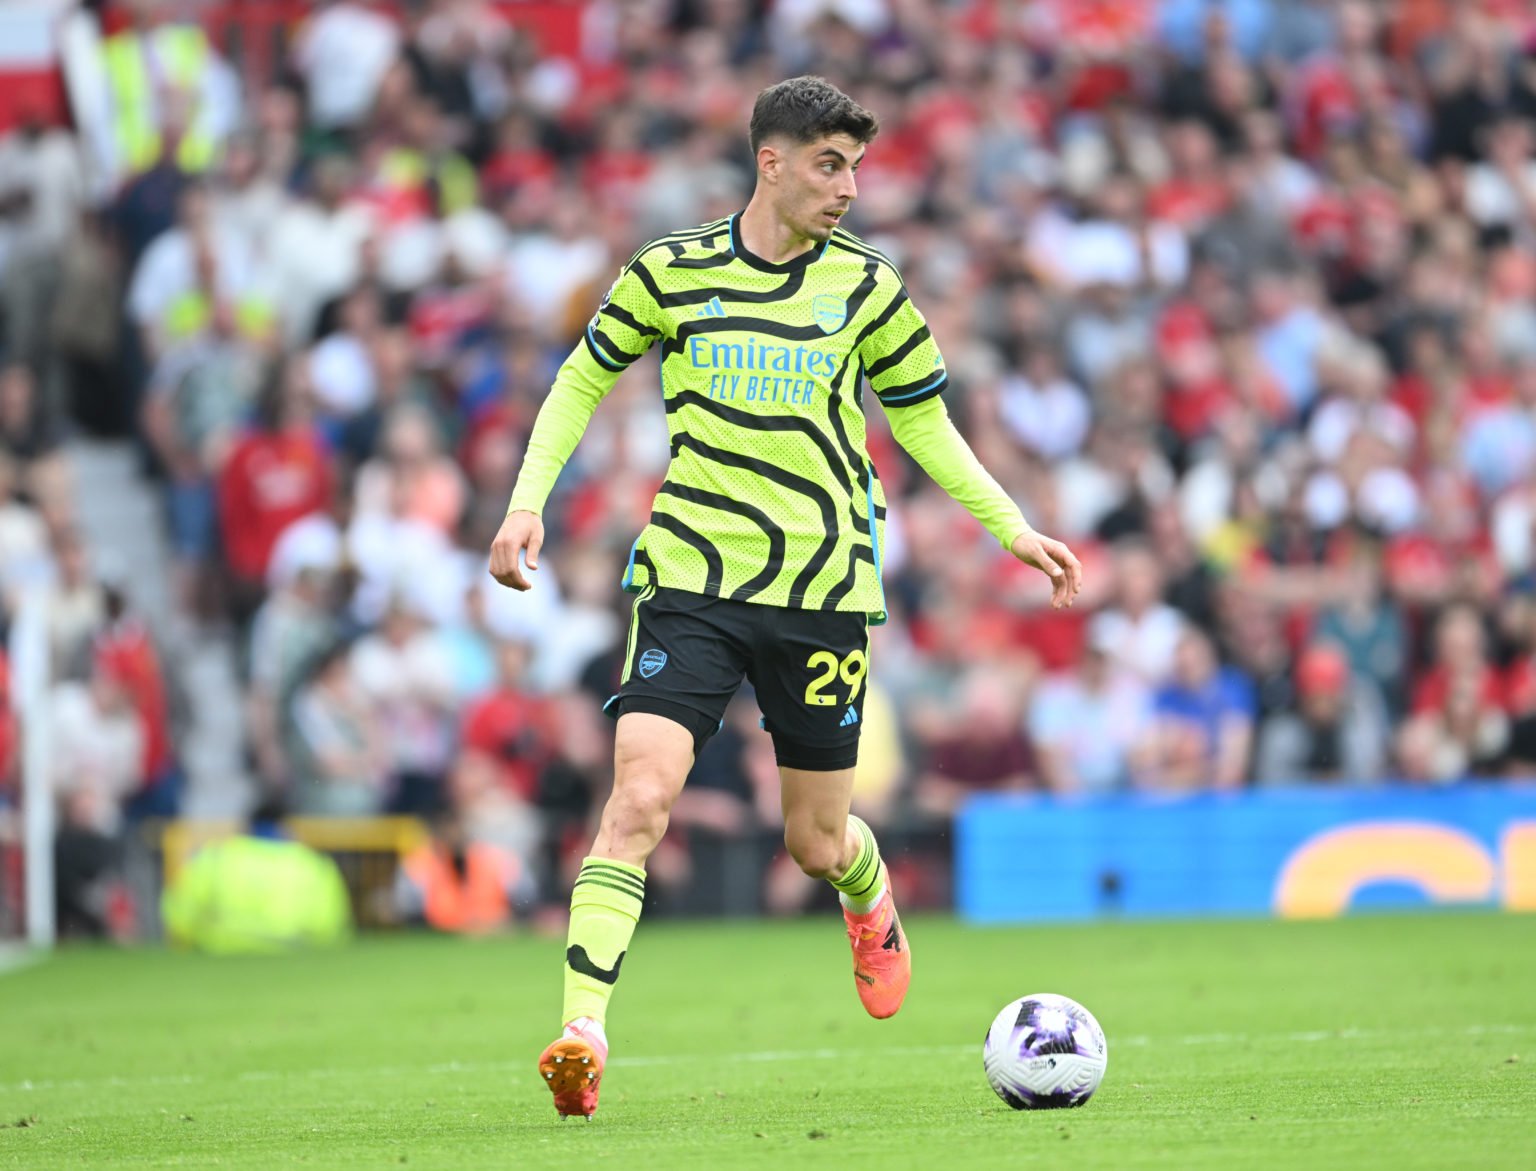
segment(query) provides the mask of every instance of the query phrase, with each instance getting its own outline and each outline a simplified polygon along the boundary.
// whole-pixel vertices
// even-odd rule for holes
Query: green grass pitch
[[[369,939],[342,953],[271,959],[216,960],[154,951],[73,950],[0,979],[0,1168],[124,1166],[507,1168],[571,1167],[1096,1168],[1423,1168],[1536,1169],[1536,917],[1444,913],[1370,916],[1323,923],[1198,922],[976,930],[939,917],[909,921],[916,977],[904,1011],[888,1023],[868,1020],[857,1005],[841,925],[834,917],[783,924],[642,924],[618,988],[610,1030],[615,1049],[596,1121],[558,1123],[533,1062],[557,1025],[562,941],[525,937],[472,941],[418,937]],[[1110,1038],[1109,1072],[1100,1093],[1082,1110],[1015,1114],[994,1097],[981,1076],[981,1037],[1007,1000],[1038,990],[1071,994],[1096,1013]]]

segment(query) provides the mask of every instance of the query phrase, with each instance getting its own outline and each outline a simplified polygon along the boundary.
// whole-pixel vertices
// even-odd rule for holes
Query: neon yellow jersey
[[[626,368],[658,343],[672,459],[649,522],[634,545],[623,585],[633,592],[652,585],[759,603],[799,608],[862,611],[884,620],[880,564],[886,500],[866,450],[862,387],[865,377],[883,405],[908,406],[941,394],[948,382],[940,353],[891,260],[839,228],[826,244],[784,263],[772,264],[746,251],[736,216],[650,242],[624,267],[558,378],[599,399]],[[554,477],[538,473],[537,430],[512,505],[539,511]]]

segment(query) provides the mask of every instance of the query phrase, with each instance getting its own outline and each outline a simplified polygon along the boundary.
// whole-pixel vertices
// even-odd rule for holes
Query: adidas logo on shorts
[[[840,726],[845,727],[856,725],[859,721],[859,716],[855,708],[850,705],[840,723]]]

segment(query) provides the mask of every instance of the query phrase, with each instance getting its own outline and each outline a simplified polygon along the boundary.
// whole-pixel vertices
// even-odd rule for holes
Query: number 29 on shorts
[[[832,706],[842,702],[853,704],[862,687],[867,668],[867,655],[863,649],[855,649],[840,660],[833,652],[823,650],[812,654],[806,664],[808,668],[819,673],[812,678],[805,689],[805,703],[814,706]],[[824,690],[833,686],[839,680],[849,688],[846,700],[842,700],[834,693]]]

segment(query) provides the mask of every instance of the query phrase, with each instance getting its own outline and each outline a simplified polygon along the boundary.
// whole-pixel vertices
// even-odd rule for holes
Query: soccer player
[[[605,709],[617,718],[613,790],[573,889],[565,968],[564,1031],[538,1059],[560,1116],[593,1115],[606,1056],[605,1013],[642,907],[646,866],[694,760],[745,676],[752,681],[780,766],[786,847],[803,870],[838,889],[852,949],[856,993],[871,1016],[886,1019],[900,1008],[910,980],[910,953],[874,835],[850,810],[868,654],[868,626],[885,620],[881,565],[885,495],[865,448],[864,382],[887,411],[896,441],[1015,556],[1051,577],[1053,606],[1069,606],[1081,585],[1081,565],[1064,544],[1035,532],[954,429],[940,397],[948,382],[941,353],[891,261],[839,226],[857,195],[856,174],[878,119],[823,79],[798,76],[759,93],[749,125],[758,183],[745,211],[647,243],[624,267],[563,367],[537,419],[506,518],[491,548],[490,571],[501,584],[526,591],[544,539],[540,510],[597,405],[624,370],[657,343],[671,443],[670,469],[630,557],[622,587],[636,594],[621,689]]]

